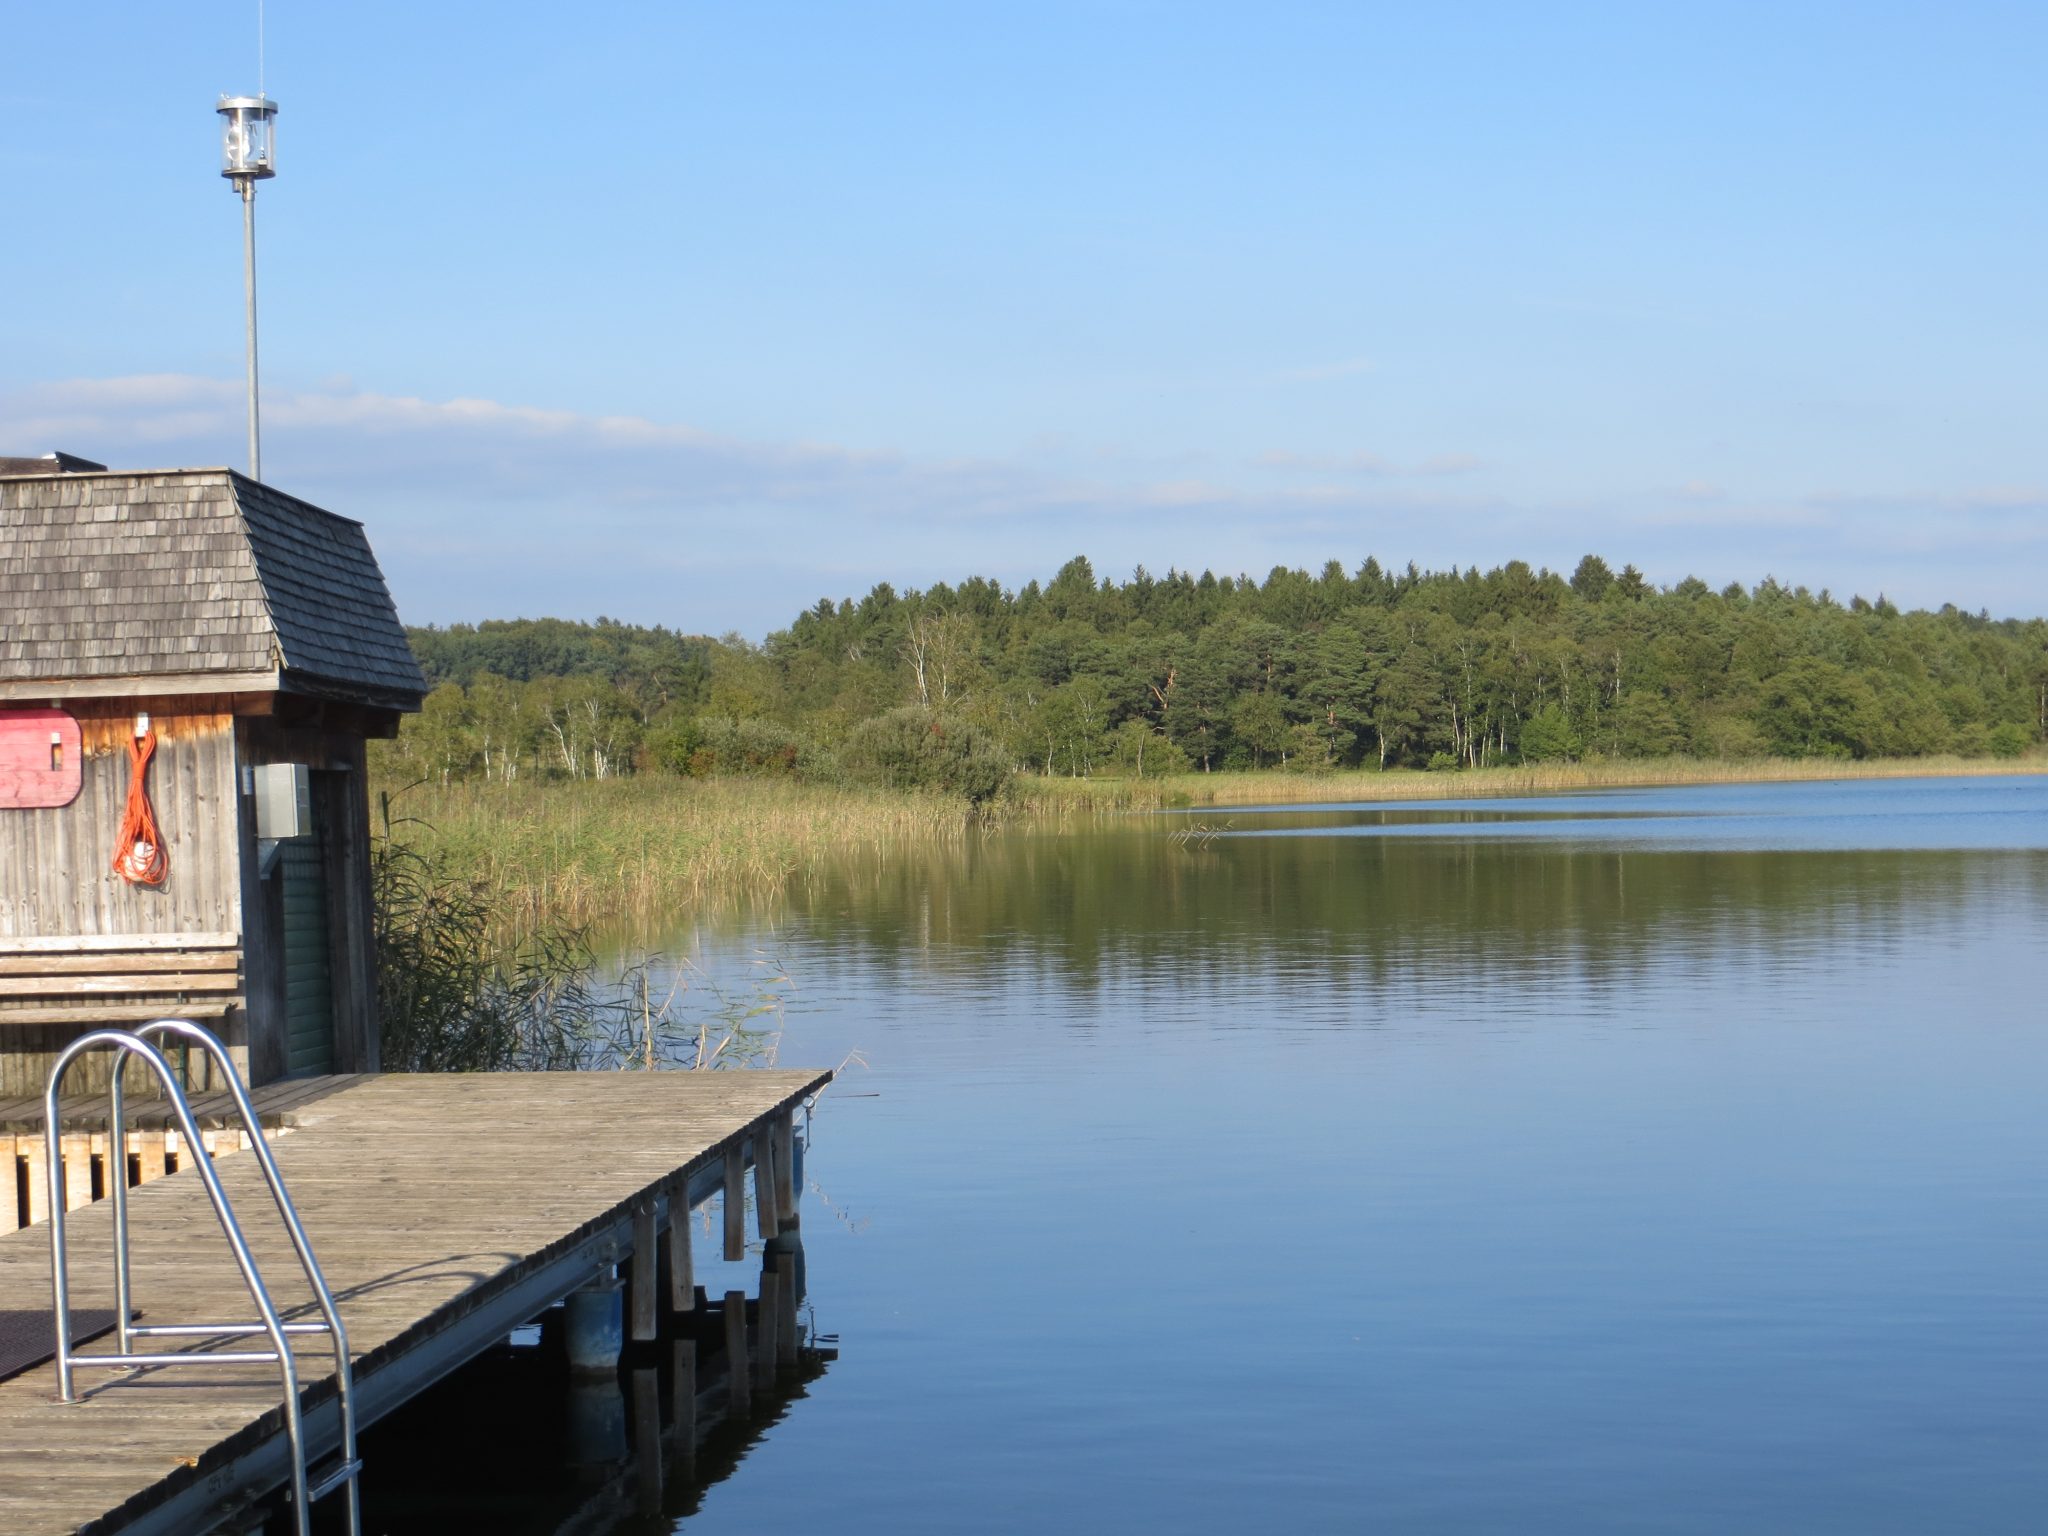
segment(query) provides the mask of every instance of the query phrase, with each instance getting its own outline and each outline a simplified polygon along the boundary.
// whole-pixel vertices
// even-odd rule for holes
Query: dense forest
[[[1589,554],[1569,577],[1514,561],[1487,573],[1326,565],[1319,575],[1277,567],[1264,580],[1173,572],[1100,580],[1082,557],[1014,592],[983,578],[899,593],[885,582],[858,600],[823,600],[760,645],[616,623],[512,620],[409,631],[433,691],[380,766],[429,779],[749,774],[945,786],[985,799],[1013,772],[1144,775],[1246,768],[1432,767],[1687,754],[1718,758],[2020,754],[2048,735],[2048,622],[1919,610],[1765,582],[1716,590],[1693,578],[1662,588]]]

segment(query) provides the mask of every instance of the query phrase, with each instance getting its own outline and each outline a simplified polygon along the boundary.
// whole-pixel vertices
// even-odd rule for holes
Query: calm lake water
[[[794,980],[782,1061],[827,1066],[861,1053],[817,1111],[804,1216],[811,1312],[842,1352],[714,1482],[617,1532],[1438,1532],[2039,1532],[2048,1506],[2048,1006],[2048,778],[1675,789],[1383,807],[1296,807],[1143,818],[1085,834],[1009,833],[945,852],[849,864],[764,917],[674,936],[732,990],[765,958]],[[499,1477],[445,1473],[442,1509],[491,1509],[493,1530],[525,1530],[491,1498]],[[753,1271],[709,1269],[713,1294]]]

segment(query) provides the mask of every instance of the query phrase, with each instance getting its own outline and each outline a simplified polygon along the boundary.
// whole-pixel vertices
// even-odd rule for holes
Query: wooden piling
[[[736,1143],[725,1152],[723,1193],[722,1197],[724,1245],[723,1255],[725,1262],[737,1262],[745,1257],[743,1163],[740,1146]]]
[[[633,1218],[633,1248],[629,1276],[631,1314],[629,1338],[636,1343],[652,1342],[658,1335],[656,1296],[658,1263],[657,1234],[655,1211],[651,1203],[636,1209]]]
[[[794,1221],[797,1214],[797,1191],[794,1178],[794,1113],[784,1113],[777,1118],[773,1137],[776,1157],[776,1185],[780,1219],[785,1226]]]
[[[780,1309],[778,1275],[772,1267],[764,1266],[761,1274],[751,1362],[755,1385],[765,1392],[773,1387],[777,1364]]]
[[[49,1212],[47,1159],[44,1142],[40,1136],[22,1136],[17,1138],[17,1148],[26,1165],[26,1221],[32,1225],[47,1219]]]
[[[694,1286],[692,1240],[692,1210],[688,1202],[687,1184],[678,1182],[670,1196],[668,1240],[669,1244],[669,1307],[672,1314],[691,1311],[694,1304]]]
[[[146,1130],[136,1133],[140,1181],[145,1183],[164,1176],[166,1172],[166,1141],[163,1132]]]
[[[658,1374],[652,1367],[632,1371],[631,1391],[634,1443],[634,1469],[638,1511],[644,1516],[659,1515],[663,1500],[663,1467]]]
[[[750,1364],[747,1343],[746,1296],[743,1291],[732,1290],[725,1293],[722,1307],[728,1390],[727,1412],[730,1419],[743,1419],[751,1415],[751,1397]]]
[[[755,1155],[755,1198],[758,1234],[765,1241],[774,1239],[779,1233],[779,1197],[775,1173],[774,1135],[761,1127],[753,1136]]]
[[[777,1305],[775,1323],[776,1357],[778,1368],[785,1372],[793,1372],[799,1367],[799,1322],[796,1277],[796,1254],[785,1250],[774,1254],[773,1263],[777,1282],[776,1290]]]
[[[82,1135],[65,1135],[60,1138],[64,1175],[64,1201],[67,1212],[92,1203],[92,1193],[90,1137]]]
[[[695,1481],[697,1384],[697,1346],[694,1341],[678,1340],[672,1346],[671,1416],[673,1421],[677,1466],[686,1481]]]

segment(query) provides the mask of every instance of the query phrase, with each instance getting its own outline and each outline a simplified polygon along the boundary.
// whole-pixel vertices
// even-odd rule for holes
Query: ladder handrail
[[[275,1205],[326,1324],[334,1351],[341,1436],[340,1458],[343,1465],[356,1461],[356,1424],[352,1364],[345,1326],[282,1176],[239,1071],[222,1042],[213,1033],[189,1019],[167,1017],[155,1020],[133,1031],[139,1040],[148,1041],[163,1034],[174,1034],[202,1045],[226,1082]],[[129,1269],[124,1201],[114,1212],[117,1229],[117,1281],[125,1303]],[[358,1487],[352,1477],[347,1480],[350,1532],[359,1529]],[[120,1124],[120,1070],[125,1053],[118,1053],[111,1085],[116,1127]]]
[[[282,1379],[295,1530],[304,1536],[309,1527],[308,1476],[296,1364],[287,1334],[329,1331],[335,1344],[344,1447],[338,1479],[347,1483],[349,1531],[359,1531],[360,1518],[353,1450],[352,1368],[341,1323],[231,1059],[212,1034],[188,1020],[158,1020],[138,1031],[98,1028],[72,1041],[54,1062],[44,1097],[46,1156],[48,1169],[56,1363],[61,1401],[76,1402],[74,1369],[82,1365],[112,1368],[218,1363],[276,1363]],[[130,1054],[142,1059],[162,1088],[261,1320],[255,1324],[212,1324],[135,1328],[131,1321],[122,1076]],[[72,1347],[65,1190],[59,1100],[63,1078],[79,1056],[102,1046],[116,1051],[110,1082],[110,1151],[107,1181],[115,1225],[118,1350],[111,1354],[76,1355]],[[171,1032],[197,1040],[224,1069],[263,1173],[326,1316],[325,1324],[285,1324],[280,1318],[212,1162],[183,1089],[163,1052],[145,1035]],[[139,1334],[268,1334],[273,1348],[267,1352],[204,1351],[162,1354],[135,1351],[131,1345]]]

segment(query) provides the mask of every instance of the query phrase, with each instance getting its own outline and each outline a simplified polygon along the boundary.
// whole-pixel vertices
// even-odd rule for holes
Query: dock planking
[[[751,1161],[758,1140],[770,1161],[785,1116],[829,1081],[828,1073],[747,1070],[711,1073],[581,1073],[367,1076],[293,1104],[293,1130],[272,1146],[348,1328],[364,1422],[381,1415],[630,1251],[636,1215],[652,1206],[665,1230],[681,1190],[692,1205],[724,1187],[729,1152]],[[57,1403],[54,1370],[46,1365],[0,1385],[0,1528],[14,1536],[85,1532],[198,1530],[285,1480],[279,1379],[273,1367],[196,1366],[119,1376],[81,1370],[82,1403]],[[216,1321],[254,1315],[197,1177],[176,1173],[130,1190],[136,1302],[158,1320]],[[303,1317],[312,1307],[251,1158],[225,1157],[215,1164],[282,1312]],[[111,1212],[103,1201],[70,1214],[74,1304],[105,1307],[111,1296]],[[36,1305],[48,1298],[48,1233],[38,1227],[0,1235],[0,1305]],[[324,1338],[296,1340],[309,1436],[316,1457],[335,1441],[337,1420]]]

